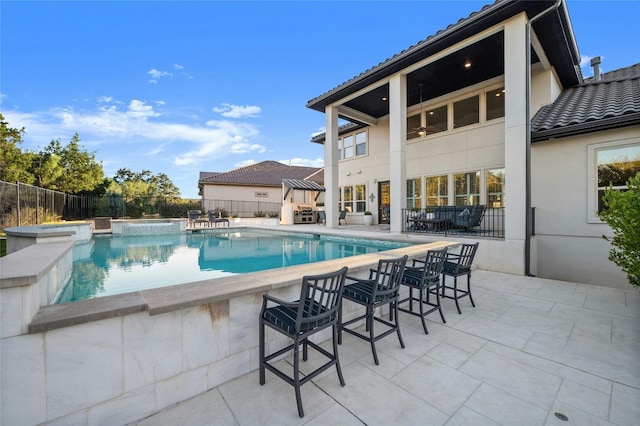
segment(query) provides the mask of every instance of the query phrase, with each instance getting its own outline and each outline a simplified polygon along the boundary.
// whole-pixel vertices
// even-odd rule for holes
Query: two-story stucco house
[[[307,107],[326,114],[326,133],[313,137],[312,142],[324,144],[326,197],[327,213],[327,227],[338,227],[338,209],[349,209],[352,223],[366,210],[374,211],[380,222],[389,221],[391,232],[410,232],[408,213],[432,206],[485,205],[485,220],[500,211],[500,233],[488,238],[472,233],[454,236],[456,240],[473,239],[481,241],[476,264],[485,269],[619,287],[628,285],[625,275],[607,257],[611,245],[601,237],[612,230],[598,219],[599,197],[608,182],[602,175],[603,166],[620,164],[640,170],[640,65],[584,79],[580,69],[580,56],[565,1],[503,0],[487,6],[308,102]],[[454,239],[435,232],[437,239]],[[339,118],[349,123],[339,125]]]

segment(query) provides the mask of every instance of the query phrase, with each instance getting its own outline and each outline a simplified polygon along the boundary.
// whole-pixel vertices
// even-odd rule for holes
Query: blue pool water
[[[72,278],[58,299],[57,303],[86,299],[228,276],[327,260],[388,250],[410,245],[406,243],[341,238],[321,235],[281,233],[248,229],[234,229],[199,233],[170,235],[124,236],[95,235],[90,243],[75,245]]]

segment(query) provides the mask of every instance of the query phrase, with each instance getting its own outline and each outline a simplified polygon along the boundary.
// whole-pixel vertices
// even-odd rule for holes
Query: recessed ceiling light
[[[434,114],[434,111],[430,111],[429,114],[432,115]]]
[[[387,101],[388,98],[386,97],[382,97],[381,100],[383,101]]]
[[[465,68],[470,68],[472,64],[471,65],[471,61],[467,60],[464,65]]]

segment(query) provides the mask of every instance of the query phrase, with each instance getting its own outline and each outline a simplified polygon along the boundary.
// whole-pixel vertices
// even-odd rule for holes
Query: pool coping
[[[349,267],[349,274],[355,274],[375,266],[380,258],[398,257],[407,254],[410,259],[425,255],[428,250],[448,246],[454,246],[460,243],[445,241],[426,242],[386,251],[281,268],[226,277],[204,280],[164,287],[53,305],[44,306],[39,309],[28,325],[28,333],[37,333],[80,324],[147,311],[151,316],[229,299],[240,296],[258,293],[266,293],[272,290],[301,283],[302,276],[317,274],[319,270],[327,271],[336,270],[344,266]]]

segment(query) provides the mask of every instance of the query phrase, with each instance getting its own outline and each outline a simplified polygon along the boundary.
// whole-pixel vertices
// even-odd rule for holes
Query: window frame
[[[504,86],[498,88],[486,90],[484,91],[485,113],[485,122],[487,122],[505,117],[506,112],[505,107],[505,98],[506,94]],[[493,99],[496,97],[495,93],[499,94],[497,97],[501,97],[502,103],[502,115],[499,115],[489,118],[489,111],[490,113],[489,104],[489,99]],[[493,94],[493,98],[488,95]]]
[[[474,125],[481,123],[480,116],[480,93],[476,93],[476,94],[460,99],[456,101],[452,102],[453,118],[453,125],[452,130],[455,130]],[[456,125],[457,116],[456,115],[456,105],[461,105],[465,102],[472,101],[475,97],[476,100],[475,121],[472,121],[465,124]],[[464,117],[471,116],[471,114],[465,114]]]
[[[506,174],[506,170],[503,166],[502,168],[483,169],[484,173],[485,181],[484,185],[485,195],[485,204],[489,207],[494,208],[498,208],[505,207],[505,192]],[[493,173],[495,171],[500,171],[502,172],[500,188],[500,191],[490,191],[489,182],[489,178],[488,180],[489,173]],[[499,198],[499,205],[495,205],[495,202],[490,205],[490,197],[497,195]]]
[[[449,204],[449,174],[441,174],[435,175],[425,176],[425,202],[427,207],[441,206],[440,202],[443,200],[445,201],[445,206]],[[429,196],[429,179],[440,178],[437,184],[437,195],[433,196]],[[440,190],[442,186],[442,180],[444,180],[446,192],[445,194],[442,194]],[[436,200],[436,204],[429,204],[429,200]]]
[[[596,224],[602,224],[606,223],[599,218],[598,213],[599,192],[598,179],[598,152],[603,151],[629,147],[640,147],[640,137],[620,140],[610,141],[592,144],[587,145],[587,161],[588,165],[587,172],[587,223]]]
[[[407,179],[406,184],[406,205],[408,209],[421,208],[422,198],[421,193],[422,189],[422,177],[413,178]]]
[[[481,185],[481,181],[482,169],[477,170],[463,171],[461,172],[453,173],[453,195],[454,205],[458,206],[464,206],[479,205],[481,202],[481,194],[482,190]],[[465,185],[466,191],[462,194],[458,194],[456,178],[458,176],[465,176]],[[469,188],[469,181],[468,176],[474,173],[476,181],[477,188],[478,192],[471,192],[471,188]],[[463,204],[459,204],[456,202],[460,199],[467,201]],[[469,202],[474,201],[477,195],[477,202]]]
[[[348,160],[366,156],[368,153],[368,130],[359,130],[340,136],[338,140],[338,155],[339,161]],[[358,154],[359,147],[363,147],[364,152],[359,154]],[[364,135],[364,140],[359,140],[359,135]],[[349,142],[349,146],[345,144]]]

